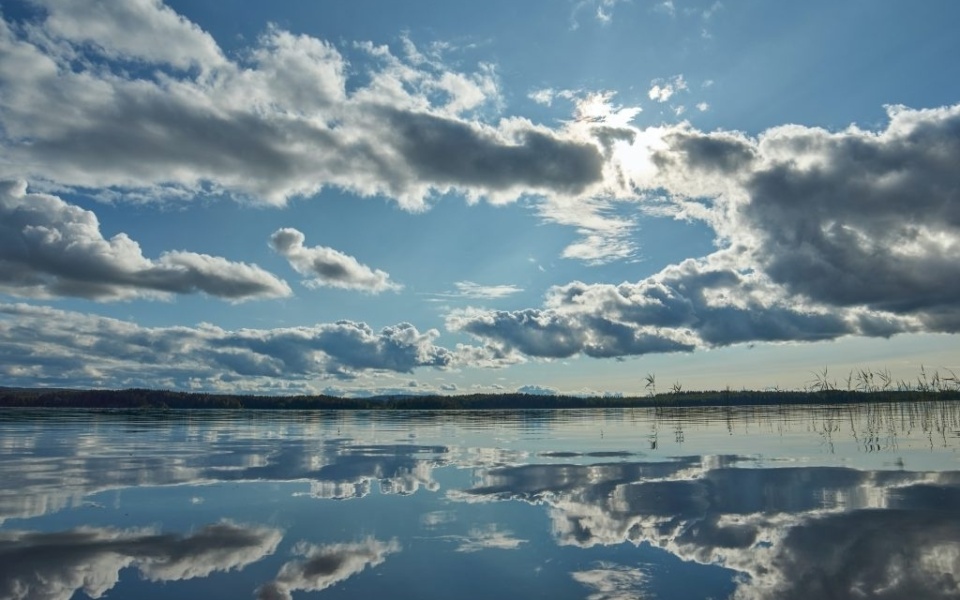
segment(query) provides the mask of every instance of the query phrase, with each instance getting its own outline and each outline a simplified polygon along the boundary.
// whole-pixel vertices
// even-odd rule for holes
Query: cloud
[[[65,5],[54,0],[32,0],[34,4],[42,7],[48,12],[44,26],[49,35],[80,45],[92,45],[107,58],[167,64],[181,69],[222,65],[225,60],[213,38],[196,25],[191,23],[158,0],[131,0],[120,5],[110,5],[94,0],[79,0]]]
[[[494,111],[500,100],[495,69],[482,63],[471,73],[453,72],[434,56],[421,53],[405,38],[403,58],[368,42],[353,47],[368,57],[356,67],[365,83],[347,90],[345,56],[327,41],[270,27],[237,59],[226,59],[209,34],[159,3],[143,0],[118,6],[87,1],[70,6],[48,2],[43,16],[23,26],[0,22],[0,80],[7,91],[0,100],[0,123],[4,128],[2,177],[22,177],[77,189],[120,190],[139,197],[225,193],[275,205],[334,186],[362,196],[381,195],[394,199],[406,210],[425,210],[431,197],[451,192],[505,203],[529,194],[583,194],[603,185],[603,159],[593,141],[511,117],[490,125],[478,117],[484,106]],[[127,69],[128,61],[138,62],[139,69]]]
[[[387,273],[379,269],[375,270],[362,264],[353,257],[328,247],[321,246],[309,247],[304,246],[305,237],[303,233],[293,228],[284,228],[275,232],[270,239],[271,247],[288,260],[293,268],[300,274],[311,278],[304,283],[311,287],[327,286],[376,293],[388,290],[398,290],[403,287],[391,281]]]
[[[436,296],[444,298],[494,299],[504,298],[523,291],[524,289],[512,284],[494,285],[486,285],[480,284],[470,281],[459,281],[454,283],[455,291],[436,294]]]
[[[556,95],[556,91],[551,88],[543,88],[529,93],[528,98],[539,104],[547,106],[551,106],[554,98]]]
[[[294,553],[303,558],[285,564],[274,580],[260,587],[256,592],[257,600],[291,600],[293,591],[320,591],[385,562],[387,556],[400,551],[401,547],[397,541],[382,542],[373,538],[368,538],[362,542],[333,544],[320,546],[301,542],[295,546]]]
[[[656,153],[660,181],[683,204],[691,205],[693,196],[714,196],[714,205],[703,211],[723,240],[735,241],[743,263],[761,271],[792,298],[833,309],[862,308],[899,317],[915,317],[927,331],[960,331],[955,299],[960,296],[960,267],[954,259],[960,247],[960,176],[952,166],[960,157],[960,106],[921,110],[889,107],[890,122],[882,132],[865,131],[853,126],[838,132],[799,126],[784,126],[766,131],[755,139],[731,132],[704,133],[685,127],[663,138],[670,148]]]
[[[578,14],[585,10],[591,12],[593,17],[602,25],[607,25],[613,21],[613,10],[615,6],[624,0],[577,0],[571,14],[571,28],[575,30],[579,28]]]
[[[960,332],[960,316],[955,299],[960,296],[960,264],[953,260],[960,248],[960,174],[951,166],[960,162],[960,106],[921,110],[890,108],[890,122],[884,131],[872,132],[853,127],[837,132],[798,126],[778,127],[753,138],[736,131],[701,132],[686,124],[641,131],[612,150],[626,180],[637,189],[663,189],[677,218],[705,221],[716,232],[719,249],[708,256],[683,261],[636,282],[617,285],[573,282],[549,289],[543,307],[503,311],[459,309],[448,314],[447,328],[467,333],[500,350],[534,357],[559,358],[580,354],[598,357],[616,357],[758,342],[819,341],[854,335],[887,337],[902,332]]]
[[[454,364],[456,353],[433,343],[439,334],[435,329],[421,332],[407,322],[374,330],[364,323],[342,321],[305,327],[227,330],[210,325],[146,328],[130,322],[50,308],[17,304],[4,304],[0,306],[0,373],[10,381],[98,387],[103,386],[190,388],[198,384],[207,389],[270,389],[273,384],[302,385],[324,378],[354,378],[365,372],[410,372],[419,367],[445,368]]]
[[[120,570],[131,566],[137,569],[142,577],[152,581],[177,581],[208,576],[214,572],[238,570],[274,552],[282,537],[280,530],[258,526],[246,526],[223,521],[199,529],[187,535],[161,533],[151,530],[121,530],[102,528],[82,528],[54,533],[14,531],[0,531],[0,596],[16,600],[69,600],[79,589],[92,598],[100,598],[117,584]]]
[[[580,194],[602,179],[603,160],[596,146],[589,143],[561,139],[549,130],[520,123],[508,137],[491,128],[482,128],[460,120],[443,116],[390,109],[382,109],[388,128],[387,139],[404,160],[408,176],[413,175],[439,189],[461,188],[468,192],[472,188],[484,189],[487,195],[512,197],[524,193],[541,193]]]
[[[682,74],[666,79],[656,79],[651,82],[651,87],[648,92],[648,97],[652,100],[662,103],[668,101],[675,93],[687,90],[688,86]]]
[[[915,328],[913,321],[886,316],[862,310],[828,311],[815,305],[786,300],[778,288],[760,275],[722,266],[716,261],[687,260],[635,284],[625,283],[619,285],[572,283],[551,288],[548,292],[544,308],[504,311],[465,309],[451,311],[447,318],[448,329],[465,332],[504,351],[516,351],[528,356],[547,358],[563,358],[579,354],[595,357],[616,357],[671,352],[688,352],[700,347],[715,347],[748,342],[806,341],[827,340],[850,334],[887,335]]]
[[[28,193],[24,181],[0,182],[0,290],[15,295],[44,298],[62,296],[73,296],[99,300],[112,300],[203,292],[212,296],[233,300],[290,296],[291,290],[285,282],[255,265],[229,261],[224,258],[183,251],[167,251],[154,260],[144,257],[139,245],[123,232],[105,240],[95,214],[52,195]]]

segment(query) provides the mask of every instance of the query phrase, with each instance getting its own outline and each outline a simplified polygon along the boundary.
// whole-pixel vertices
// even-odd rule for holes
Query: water
[[[960,583],[960,406],[946,402],[833,407],[415,413],[182,412],[172,414],[5,410],[0,418],[0,599],[164,598],[408,598],[412,599],[529,598],[608,600],[634,598],[958,598]]]

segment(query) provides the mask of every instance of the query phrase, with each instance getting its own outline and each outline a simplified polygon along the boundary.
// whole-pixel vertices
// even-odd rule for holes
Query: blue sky
[[[593,0],[464,3],[372,1],[259,3],[237,0],[99,2],[4,1],[0,16],[0,385],[141,387],[270,393],[323,391],[346,394],[550,390],[573,393],[643,393],[646,373],[690,389],[804,387],[826,366],[838,381],[856,366],[890,370],[895,378],[913,382],[921,368],[960,371],[956,350],[960,314],[960,40],[954,30],[960,7],[952,1],[728,2]]]

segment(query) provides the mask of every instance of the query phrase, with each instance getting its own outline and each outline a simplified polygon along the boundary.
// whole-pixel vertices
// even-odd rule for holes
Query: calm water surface
[[[6,410],[0,413],[0,599],[164,598],[393,598],[406,599],[532,598],[608,600],[634,598],[958,598],[960,587],[960,406],[948,402],[830,407],[420,413],[185,412],[168,414]]]

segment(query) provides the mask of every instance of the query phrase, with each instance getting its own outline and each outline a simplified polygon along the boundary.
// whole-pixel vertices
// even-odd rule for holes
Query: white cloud
[[[551,106],[556,94],[555,90],[551,88],[545,88],[543,89],[536,90],[528,94],[528,98],[539,104]]]
[[[182,69],[193,67],[209,68],[224,64],[225,60],[218,46],[211,36],[167,7],[159,0],[127,0],[116,4],[90,0],[76,0],[66,3],[49,0],[31,0],[49,13],[44,22],[44,32],[52,36],[80,45],[90,46],[107,58],[167,64]]]
[[[613,19],[613,10],[617,4],[625,0],[576,0],[571,16],[571,25],[573,29],[579,28],[578,14],[583,11],[591,12],[594,19],[602,25],[608,25]]]
[[[408,37],[400,40],[400,54],[365,41],[353,45],[365,56],[351,66],[361,84],[348,89],[345,57],[330,42],[271,26],[235,59],[225,59],[209,35],[160,4],[143,1],[120,8],[98,3],[98,45],[90,46],[81,30],[68,27],[73,10],[51,2],[46,17],[21,28],[0,20],[0,82],[9,92],[0,97],[0,123],[6,134],[1,146],[0,177],[27,178],[37,187],[87,193],[116,202],[183,200],[199,195],[221,195],[280,206],[295,197],[309,197],[332,185],[359,196],[385,196],[409,211],[427,210],[434,199],[456,191],[471,201],[512,202],[522,197],[543,198],[543,206],[570,206],[582,200],[595,206],[637,197],[634,189],[625,186],[611,152],[637,132],[630,124],[641,108],[613,104],[613,93],[544,89],[530,95],[541,103],[563,98],[574,103],[574,119],[549,128],[520,117],[498,118],[502,100],[495,66],[480,63],[472,71],[452,70],[442,61],[443,48],[420,51]],[[632,252],[622,227],[616,235],[576,220],[585,237],[564,255],[597,263],[622,258]],[[162,30],[195,50],[181,58],[172,47],[137,46],[129,40],[157,37]],[[559,208],[550,220],[569,223],[574,212]],[[130,70],[125,60],[141,61],[141,68]],[[665,84],[677,89],[681,77]]]
[[[403,287],[393,282],[386,272],[363,265],[353,257],[331,248],[322,246],[308,247],[304,245],[305,237],[303,233],[293,228],[284,228],[275,232],[270,239],[271,247],[288,260],[293,268],[300,274],[310,278],[304,283],[311,287],[325,286],[364,291],[370,293],[378,293],[389,290],[397,291]]]
[[[130,322],[50,308],[17,304],[0,304],[0,375],[11,381],[90,387],[157,387],[189,389],[199,383],[203,389],[272,391],[279,382],[302,389],[327,378],[355,378],[366,372],[408,373],[419,367],[447,368],[464,356],[478,360],[491,354],[479,349],[469,354],[466,349],[454,351],[433,344],[439,333],[435,330],[421,332],[406,322],[375,331],[363,323],[342,321],[305,327],[227,330],[206,324],[195,327],[142,327]]]
[[[604,125],[614,128],[621,128],[627,126],[642,109],[637,106],[623,106],[614,104],[612,100],[616,93],[607,91],[608,92],[598,92],[582,93],[568,92],[568,98],[573,102],[575,111],[574,116],[576,122]]]
[[[144,258],[139,244],[121,232],[108,239],[104,238],[95,214],[51,195],[28,193],[25,182],[0,182],[0,290],[10,294],[33,297],[74,296],[102,300],[154,297],[202,292],[212,296],[235,300],[289,296],[292,292],[285,282],[255,265],[230,261],[224,258],[184,251],[167,251],[155,259]]]
[[[347,92],[344,57],[328,42],[270,27],[244,55],[244,61],[225,60],[209,35],[160,4],[143,1],[129,5],[97,4],[93,16],[78,18],[81,25],[96,18],[97,46],[92,50],[82,27],[69,25],[80,8],[51,2],[45,19],[30,26],[31,35],[0,22],[0,81],[9,92],[0,97],[0,123],[5,130],[1,176],[26,178],[74,188],[120,190],[147,197],[202,191],[224,192],[276,205],[333,185],[362,196],[384,195],[410,210],[425,210],[430,198],[452,191],[505,203],[527,194],[580,194],[602,185],[603,162],[596,143],[512,117],[490,125],[471,115],[485,106],[496,108],[500,101],[495,68],[481,63],[472,74],[453,71],[429,56],[413,52],[407,39],[404,59],[384,47],[358,44],[370,56],[366,84]],[[159,68],[140,78],[115,60],[131,58],[149,65],[197,66],[173,76]],[[103,62],[71,60],[98,48]],[[165,44],[133,44],[140,40],[165,39]]]
[[[651,86],[648,92],[648,97],[652,100],[662,103],[668,101],[678,92],[687,90],[688,86],[682,74],[666,79],[656,79],[651,82]]]

